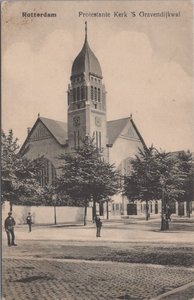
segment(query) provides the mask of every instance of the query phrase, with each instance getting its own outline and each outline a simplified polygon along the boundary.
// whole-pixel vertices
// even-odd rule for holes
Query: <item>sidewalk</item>
[[[187,300],[194,300],[194,282],[192,282],[185,285],[175,289],[172,291],[167,292],[151,299],[152,300]]]
[[[193,244],[193,239],[194,223],[190,222],[185,224],[180,224],[176,221],[170,222],[170,230],[166,231],[160,231],[160,219],[153,219],[146,221],[142,219],[133,221],[124,220],[104,221],[101,232],[102,237],[98,239],[98,242],[146,242],[163,243]],[[75,241],[89,241],[91,242],[96,241],[96,225],[90,222],[87,226],[73,224],[49,225],[40,226],[36,225],[32,226],[32,231],[30,234],[28,231],[27,225],[20,225],[15,227],[16,240],[52,240]],[[3,235],[4,239],[5,235]]]

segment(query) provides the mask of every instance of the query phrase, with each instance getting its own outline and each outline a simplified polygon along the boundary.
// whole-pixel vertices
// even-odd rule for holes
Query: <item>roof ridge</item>
[[[40,121],[42,119],[52,120],[50,121],[60,122],[66,124],[68,123],[63,121],[58,120],[45,117],[39,117]]]
[[[109,120],[106,122],[120,121],[118,120],[130,119],[130,115],[129,117],[126,117],[118,119]]]

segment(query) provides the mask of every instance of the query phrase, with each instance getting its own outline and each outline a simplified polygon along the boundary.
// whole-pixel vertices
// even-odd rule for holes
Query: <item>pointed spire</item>
[[[87,40],[87,21],[85,21],[85,43]]]
[[[102,73],[100,65],[98,60],[95,55],[90,48],[89,44],[87,40],[87,21],[85,21],[85,39],[82,48],[80,52],[75,59],[72,66],[71,77],[85,72],[88,75],[90,73],[96,74],[95,75],[102,78]]]

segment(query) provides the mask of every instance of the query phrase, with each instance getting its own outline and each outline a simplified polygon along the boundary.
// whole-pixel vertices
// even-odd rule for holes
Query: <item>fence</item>
[[[35,224],[55,224],[55,219],[57,224],[68,223],[81,223],[83,222],[84,214],[84,207],[76,207],[62,206],[58,207],[48,206],[31,206],[13,205],[12,211],[13,215],[14,218],[17,224],[22,224],[26,223],[26,218],[28,214],[28,212],[30,212],[32,216],[32,222]],[[2,206],[2,223],[5,219],[10,209],[9,202],[5,202]],[[88,206],[87,211],[87,220],[90,221],[92,220],[92,208]]]

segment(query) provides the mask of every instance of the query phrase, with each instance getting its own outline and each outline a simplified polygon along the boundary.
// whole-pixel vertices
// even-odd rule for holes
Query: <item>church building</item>
[[[97,147],[103,149],[104,156],[107,161],[112,164],[114,163],[117,168],[121,170],[122,174],[126,174],[129,170],[130,166],[130,158],[137,154],[139,148],[143,149],[145,143],[132,118],[130,112],[128,117],[120,119],[107,121],[107,117],[106,102],[112,100],[106,98],[106,93],[101,66],[97,58],[89,46],[87,34],[87,24],[86,22],[85,33],[85,38],[82,49],[75,59],[72,66],[70,77],[70,81],[67,91],[67,102],[68,106],[67,117],[67,123],[39,116],[31,129],[29,127],[27,137],[20,151],[30,160],[43,156],[45,157],[45,163],[41,171],[41,181],[42,185],[50,184],[54,181],[58,167],[60,162],[57,158],[60,154],[70,152],[80,145],[82,139],[86,136],[93,137]],[[100,209],[100,215],[106,214],[107,208],[110,214],[115,215],[126,215],[128,200],[120,195],[115,195],[109,205]]]

